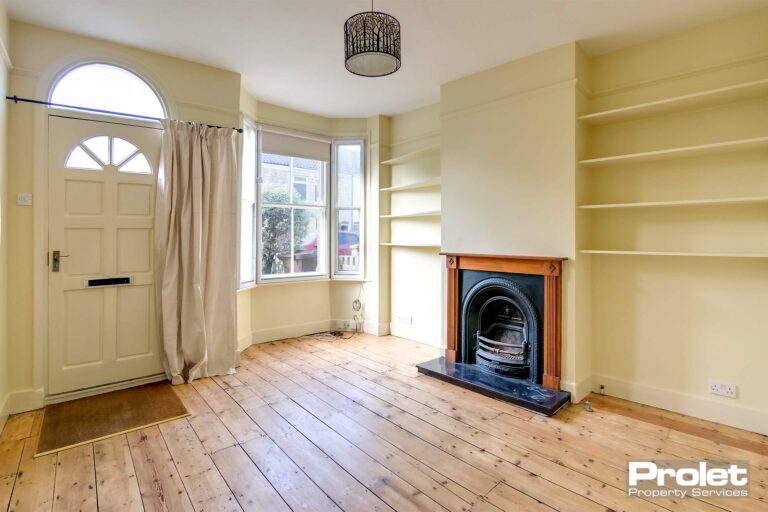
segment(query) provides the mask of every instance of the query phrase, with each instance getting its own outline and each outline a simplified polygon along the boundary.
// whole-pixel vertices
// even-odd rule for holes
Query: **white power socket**
[[[413,323],[413,317],[410,315],[405,314],[407,315],[404,315],[398,316],[398,319],[399,323],[407,325],[412,325]]]
[[[712,394],[723,396],[731,398],[736,398],[737,390],[736,384],[715,380],[709,380],[709,392]]]
[[[347,320],[336,320],[335,324],[337,330],[345,331],[349,331],[353,329],[354,323],[353,321]]]

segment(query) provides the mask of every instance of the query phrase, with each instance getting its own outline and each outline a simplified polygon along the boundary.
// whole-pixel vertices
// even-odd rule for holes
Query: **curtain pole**
[[[99,109],[54,103],[46,101],[24,98],[20,98],[15,95],[13,96],[6,96],[6,100],[10,100],[16,103],[20,102],[76,110],[95,113],[113,115],[155,121],[162,121],[162,118],[153,117]],[[244,132],[242,128],[230,128],[240,133]],[[223,128],[222,126],[210,125],[205,125],[214,128]]]

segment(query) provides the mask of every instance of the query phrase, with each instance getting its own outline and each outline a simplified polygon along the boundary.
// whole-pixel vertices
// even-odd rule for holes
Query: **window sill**
[[[264,279],[258,282],[255,286],[257,287],[270,286],[285,285],[305,283],[312,283],[327,282],[332,280],[326,275],[311,275],[313,276],[295,277],[285,277],[270,279]]]
[[[275,280],[264,281],[254,284],[250,284],[245,287],[239,288],[237,292],[249,291],[261,287],[268,287],[282,285],[287,285],[309,283],[334,282],[363,283],[371,282],[371,279],[356,277],[335,277],[331,278],[323,276],[321,277],[291,278],[273,279]]]
[[[351,282],[364,283],[371,282],[371,279],[355,276],[345,277],[347,276],[335,276],[330,280],[338,282]]]

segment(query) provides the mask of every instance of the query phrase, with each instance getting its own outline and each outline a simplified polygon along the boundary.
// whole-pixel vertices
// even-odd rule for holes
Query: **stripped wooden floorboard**
[[[98,505],[99,510],[109,512],[138,512],[144,510],[142,503],[141,494],[131,453],[126,435],[120,435],[98,442],[94,444],[94,452]]]
[[[358,334],[347,340],[320,334],[250,347],[243,353],[237,374],[201,380],[174,388],[192,416],[36,459],[32,458],[43,418],[40,410],[12,416],[0,435],[0,511],[100,510],[105,511],[371,511],[503,512],[508,511],[702,511],[707,512],[768,510],[768,437],[605,396],[592,396],[593,414],[573,406],[547,418],[417,373],[414,364],[439,356],[438,349],[407,340]],[[642,500],[626,497],[627,460],[644,458],[697,460],[702,458],[750,461],[752,486],[749,499]]]

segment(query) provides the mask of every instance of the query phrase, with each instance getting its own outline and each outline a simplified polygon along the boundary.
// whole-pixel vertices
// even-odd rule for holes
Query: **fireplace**
[[[570,394],[560,390],[560,279],[563,259],[526,257],[447,254],[448,279],[447,346],[443,357],[417,365],[418,371],[543,414],[551,415],[570,400]]]

